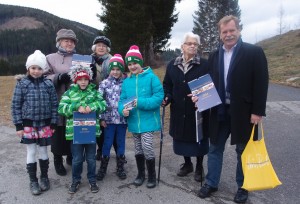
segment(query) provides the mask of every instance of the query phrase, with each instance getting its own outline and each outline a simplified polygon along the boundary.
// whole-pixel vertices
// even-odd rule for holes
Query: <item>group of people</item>
[[[235,203],[245,203],[248,198],[248,191],[242,188],[244,178],[241,163],[241,155],[249,139],[253,124],[259,123],[265,115],[268,81],[268,70],[266,57],[261,47],[242,42],[240,22],[238,18],[230,15],[222,18],[218,24],[219,33],[221,42],[219,48],[210,55],[208,60],[200,57],[198,49],[200,42],[199,36],[190,32],[185,34],[181,46],[182,54],[169,62],[162,84],[150,67],[143,67],[143,58],[138,46],[132,44],[125,57],[125,62],[120,54],[110,55],[111,43],[107,37],[98,35],[92,43],[93,61],[91,66],[76,65],[72,66],[72,59],[78,39],[72,30],[62,29],[57,32],[56,42],[57,52],[46,56],[38,50],[28,57],[26,64],[27,76],[17,82],[12,103],[12,114],[17,133],[23,143],[27,145],[27,169],[30,179],[30,187],[32,194],[37,195],[50,188],[48,176],[49,160],[46,147],[51,144],[51,150],[54,156],[54,164],[57,175],[66,175],[66,170],[63,165],[63,155],[67,155],[66,162],[72,166],[72,182],[68,193],[75,193],[80,185],[83,161],[87,160],[90,188],[93,193],[100,191],[96,181],[104,179],[110,157],[110,150],[114,145],[117,161],[117,176],[121,179],[126,179],[125,165],[125,137],[127,128],[133,135],[136,161],[138,172],[133,184],[137,186],[144,184],[146,167],[148,175],[147,188],[156,187],[155,157],[153,143],[154,132],[161,130],[160,107],[170,105],[170,124],[169,133],[173,140],[174,154],[183,156],[185,162],[180,166],[177,176],[183,177],[194,171],[194,180],[204,182],[198,193],[199,198],[205,198],[217,191],[221,175],[224,149],[227,140],[231,134],[231,145],[236,145],[237,162],[236,173],[237,192],[234,198]],[[196,119],[195,115],[197,96],[192,95],[187,83],[206,74],[210,74],[223,103],[201,113],[203,139],[196,143]],[[74,111],[85,113],[96,112],[99,116],[96,128],[98,151],[95,144],[72,144],[73,134],[73,121],[72,116]],[[36,174],[37,170],[36,154],[38,150],[41,173],[39,184]],[[203,157],[208,154],[206,177],[204,173]],[[134,97],[133,107],[124,106],[125,101]],[[96,175],[96,158],[102,162]],[[196,165],[194,170],[192,157],[196,157]],[[130,73],[125,74],[125,63]]]

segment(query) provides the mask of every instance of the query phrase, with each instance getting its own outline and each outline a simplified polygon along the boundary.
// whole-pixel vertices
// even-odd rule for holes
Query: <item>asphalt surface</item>
[[[227,144],[224,159],[223,170],[218,192],[214,193],[210,198],[204,199],[197,198],[197,192],[200,187],[200,183],[193,180],[194,172],[183,178],[175,176],[181,163],[183,163],[183,158],[174,154],[172,148],[172,139],[167,133],[167,127],[164,136],[160,183],[155,189],[148,189],[145,184],[140,187],[135,187],[132,182],[136,176],[137,171],[134,156],[133,140],[130,136],[126,141],[126,157],[128,162],[125,166],[127,174],[127,180],[119,180],[115,173],[116,161],[114,152],[112,151],[107,174],[103,181],[99,181],[100,192],[91,194],[86,177],[86,162],[84,165],[84,171],[82,175],[82,184],[76,194],[72,195],[68,194],[68,190],[71,180],[71,167],[64,163],[68,173],[66,176],[59,176],[55,174],[52,155],[49,150],[50,160],[50,164],[49,175],[51,186],[50,190],[38,196],[31,196],[29,188],[29,180],[26,171],[26,149],[24,145],[20,144],[14,128],[5,126],[0,126],[0,203],[20,203],[24,204],[45,203],[110,203],[123,204],[173,203],[196,204],[206,203],[231,204],[236,191],[235,176],[236,157],[235,152],[235,147]],[[271,85],[269,89],[267,108],[267,116],[264,120],[265,139],[269,154],[275,170],[279,178],[283,184],[275,189],[262,191],[250,192],[248,202],[254,204],[300,203],[299,192],[300,149],[299,146],[300,142],[299,138],[300,126],[300,89],[276,85]],[[158,160],[160,140],[160,134],[158,133],[155,138],[156,164],[156,169],[158,169]],[[204,167],[206,173],[206,158],[205,156]],[[99,163],[97,160],[97,170],[99,167]],[[195,157],[193,161],[195,166]]]

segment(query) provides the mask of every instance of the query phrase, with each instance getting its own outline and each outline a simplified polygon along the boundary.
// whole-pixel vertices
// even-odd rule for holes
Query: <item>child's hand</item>
[[[24,131],[22,130],[20,130],[16,132],[18,137],[22,138],[22,137],[24,133]]]
[[[85,107],[86,113],[90,113],[92,111],[90,107],[88,106],[86,108]]]
[[[106,122],[105,121],[101,121],[100,124],[102,127],[106,128],[107,126]]]
[[[84,107],[80,106],[78,109],[78,112],[82,113],[86,113],[86,111]]]
[[[132,108],[127,108],[129,109],[123,109],[123,115],[126,117],[130,116],[129,115],[129,113]]]

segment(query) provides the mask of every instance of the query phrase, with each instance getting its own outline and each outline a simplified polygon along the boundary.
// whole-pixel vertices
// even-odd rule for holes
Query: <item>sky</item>
[[[265,39],[279,34],[279,18],[280,8],[282,8],[283,14],[283,24],[285,28],[284,31],[287,31],[300,28],[300,0],[239,0],[239,4],[241,11],[241,23],[243,24],[242,37],[244,42],[255,43]],[[0,0],[0,4],[5,4],[22,6],[40,9],[48,12],[59,17],[79,22],[98,29],[103,29],[104,24],[100,22],[96,15],[102,13],[101,6],[98,0],[50,0]],[[170,46],[171,49],[180,48],[180,46],[184,33],[192,31],[193,25],[193,18],[192,16],[198,7],[197,0],[183,0],[178,4],[176,6],[176,13],[179,12],[178,22],[174,26],[171,33]]]

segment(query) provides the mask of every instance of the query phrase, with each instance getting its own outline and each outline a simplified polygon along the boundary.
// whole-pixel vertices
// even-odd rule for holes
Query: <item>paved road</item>
[[[57,176],[54,172],[53,161],[50,157],[50,171],[49,175],[51,184],[51,189],[39,196],[32,196],[29,191],[28,177],[25,168],[26,151],[25,146],[19,144],[13,128],[1,126],[0,132],[0,203],[20,203],[24,204],[43,203],[114,203],[122,204],[124,203],[138,204],[142,203],[146,204],[151,203],[174,203],[197,204],[206,203],[231,204],[236,190],[234,179],[235,175],[235,167],[236,163],[234,147],[228,144],[224,160],[224,166],[219,191],[210,198],[204,200],[197,197],[196,193],[201,185],[193,180],[193,173],[183,179],[176,176],[179,165],[183,162],[182,158],[173,154],[171,137],[166,136],[164,140],[161,175],[161,181],[158,187],[151,189],[147,189],[145,185],[137,188],[131,184],[136,175],[136,167],[134,158],[133,143],[132,137],[127,139],[126,149],[128,178],[122,182],[115,176],[115,157],[113,151],[109,166],[108,173],[104,181],[98,182],[101,190],[96,194],[90,193],[86,176],[86,170],[83,174],[83,183],[78,192],[74,195],[68,194],[68,187],[71,180],[70,167],[67,166],[68,175],[63,177]],[[275,85],[271,85],[269,91],[267,110],[267,116],[264,121],[265,133],[265,138],[268,149],[274,168],[283,184],[275,189],[250,193],[249,199],[247,203],[255,204],[300,203],[299,195],[299,183],[300,179],[299,172],[300,163],[299,159],[300,151],[299,145],[300,119],[300,89]],[[159,153],[159,133],[155,139],[156,155]],[[206,157],[205,159],[205,170],[206,168]],[[99,166],[99,162],[97,162],[97,169]]]

